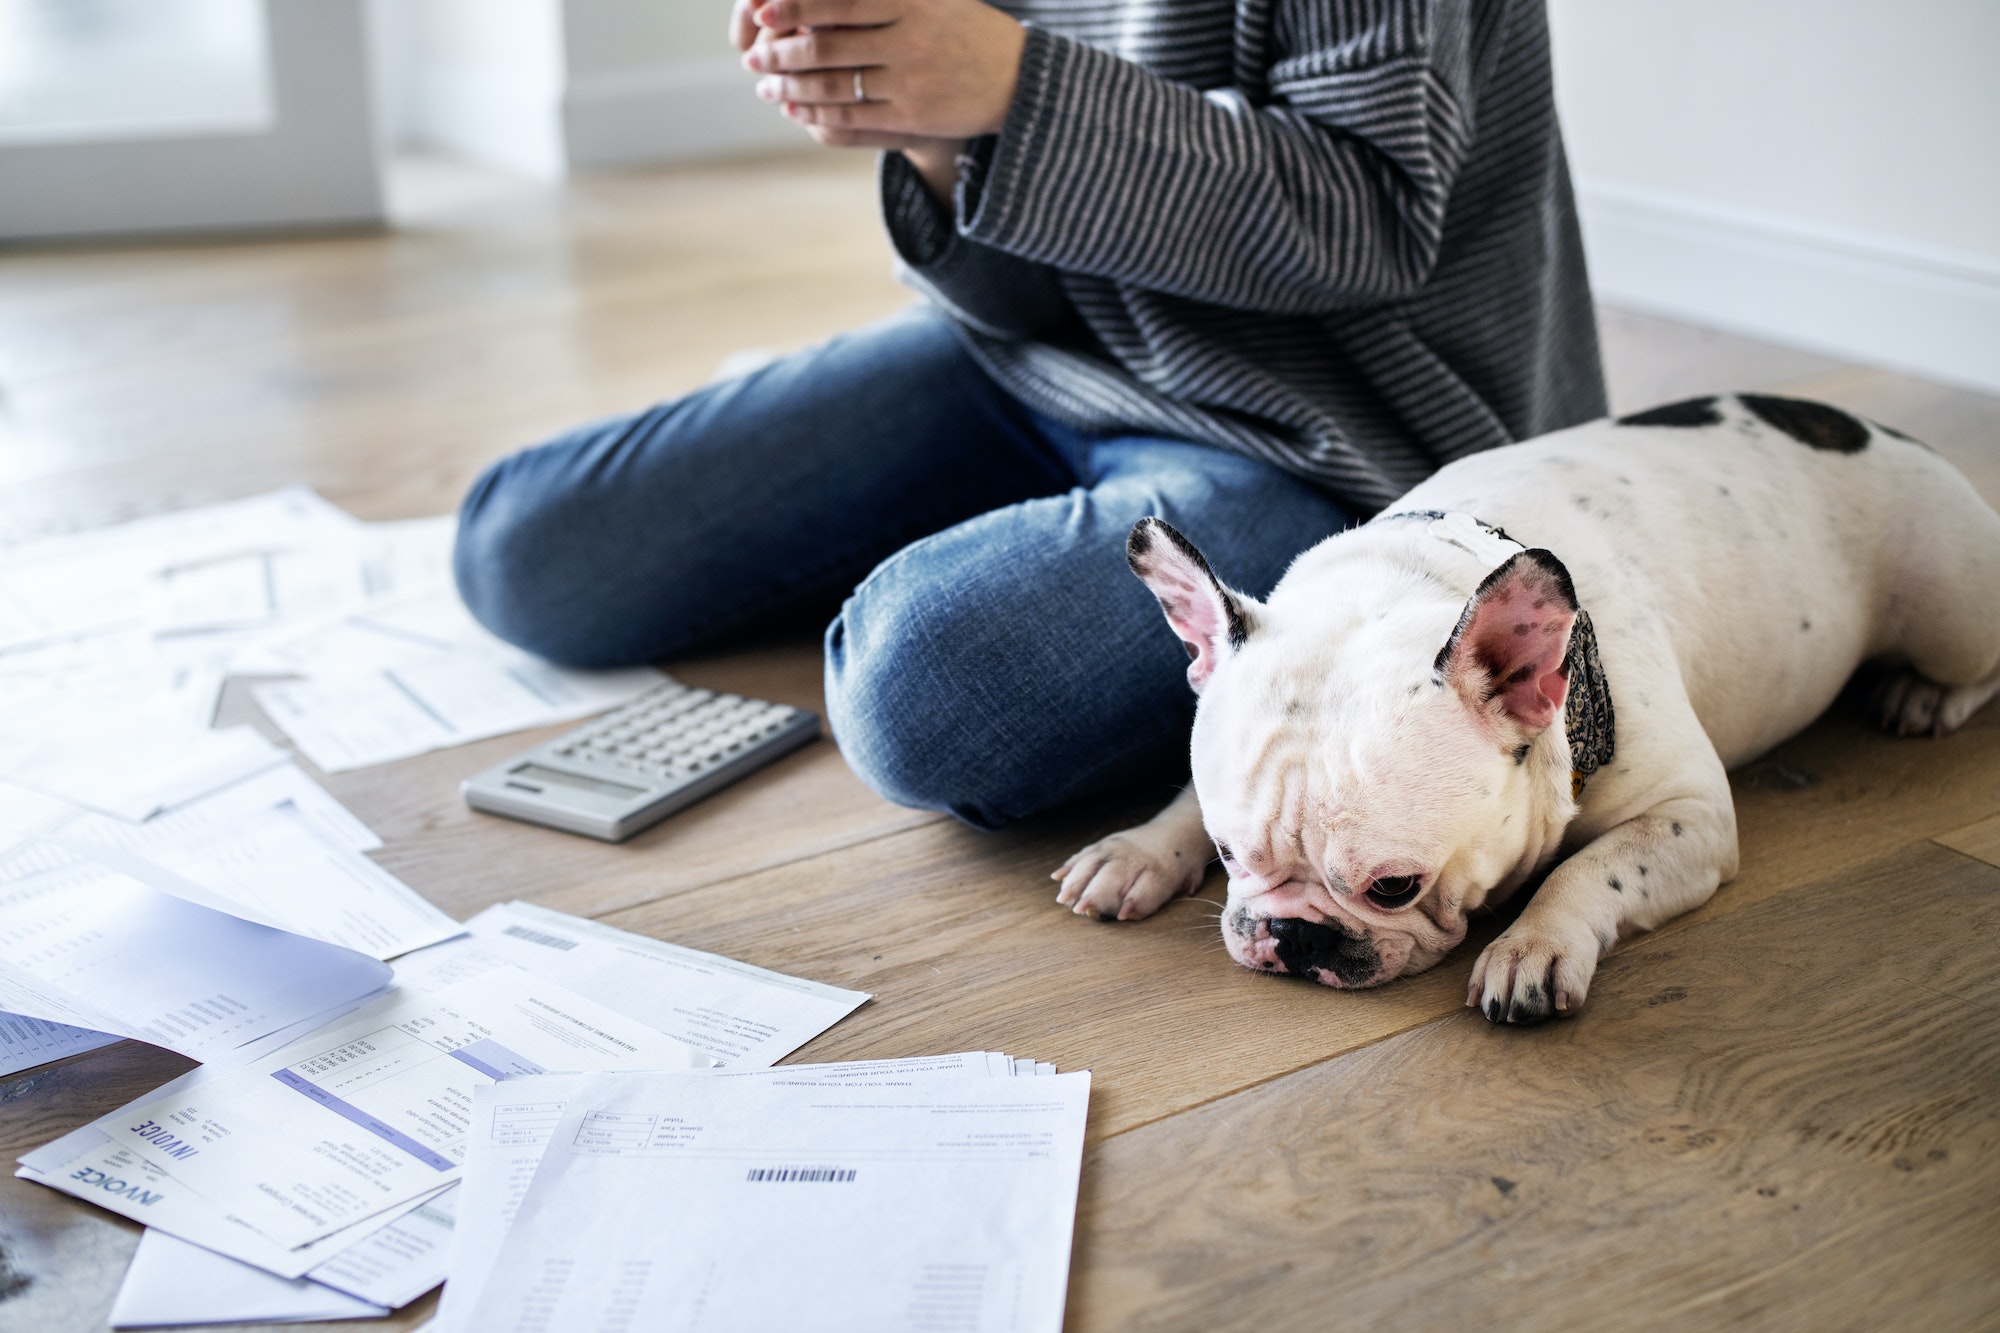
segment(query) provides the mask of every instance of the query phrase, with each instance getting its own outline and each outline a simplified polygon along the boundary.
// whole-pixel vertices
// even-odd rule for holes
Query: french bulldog
[[[1057,871],[1060,902],[1101,918],[1137,919],[1198,886],[1216,854],[1229,876],[1221,927],[1229,954],[1243,966],[1344,988],[1369,987],[1433,967],[1466,936],[1468,915],[1540,879],[1530,901],[1472,965],[1467,1001],[1495,1023],[1530,1024],[1583,1006],[1599,960],[1622,940],[1700,906],[1737,872],[1737,827],[1726,772],[1800,732],[1830,704],[1862,662],[1888,664],[1872,703],[1886,729],[1901,735],[1949,733],[2000,690],[2000,518],[1949,463],[1910,438],[1820,403],[1751,394],[1701,398],[1588,424],[1453,462],[1376,517],[1304,551],[1262,602],[1225,585],[1190,541],[1155,517],[1134,526],[1127,555],[1191,657],[1186,676],[1198,695],[1188,789],[1153,820],[1082,848]]]

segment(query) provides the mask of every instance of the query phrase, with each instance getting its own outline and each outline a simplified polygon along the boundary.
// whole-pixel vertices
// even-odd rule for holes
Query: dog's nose
[[[1270,937],[1275,941],[1278,958],[1289,974],[1334,985],[1351,986],[1368,984],[1380,969],[1380,958],[1369,937],[1350,933],[1335,924],[1288,918],[1270,918],[1266,924]]]

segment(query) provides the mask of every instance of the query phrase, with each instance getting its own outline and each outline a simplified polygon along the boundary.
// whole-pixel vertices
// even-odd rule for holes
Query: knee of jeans
[[[962,693],[950,659],[937,651],[940,643],[952,643],[948,609],[941,615],[908,599],[873,596],[866,584],[831,623],[824,642],[828,723],[847,763],[876,793],[901,806],[946,812],[980,828],[995,829],[1025,815],[1033,794],[1018,791],[1008,778],[1014,764],[997,736],[982,741],[985,713]]]
[[[478,478],[461,507],[452,564],[460,595],[475,618],[491,632],[510,643],[551,660],[577,666],[616,665],[585,614],[588,600],[563,577],[565,502],[527,476],[520,454],[496,462]]]

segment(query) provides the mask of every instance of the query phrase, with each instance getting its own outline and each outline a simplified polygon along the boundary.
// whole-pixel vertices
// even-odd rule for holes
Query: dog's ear
[[[1570,575],[1559,559],[1544,549],[1521,551],[1491,572],[1474,593],[1434,665],[1438,676],[1480,707],[1496,701],[1506,713],[1530,733],[1539,733],[1562,715],[1569,689],[1567,652],[1579,608]]]
[[[1200,693],[1223,657],[1242,647],[1250,630],[1249,600],[1221,584],[1198,549],[1170,525],[1152,516],[1137,522],[1128,537],[1127,560],[1158,600],[1171,627],[1184,643],[1190,658],[1187,674],[1191,686]]]

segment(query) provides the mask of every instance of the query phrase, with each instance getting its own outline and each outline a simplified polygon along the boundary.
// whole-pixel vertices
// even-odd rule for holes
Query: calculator
[[[616,843],[816,738],[820,718],[808,710],[669,681],[593,720],[462,782],[460,792],[471,808]]]

